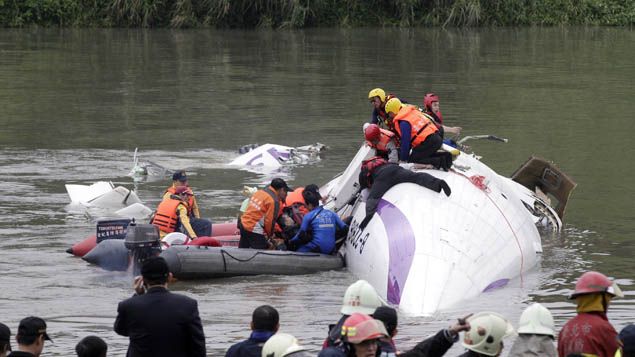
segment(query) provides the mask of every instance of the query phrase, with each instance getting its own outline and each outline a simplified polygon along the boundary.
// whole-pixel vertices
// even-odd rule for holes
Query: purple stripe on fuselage
[[[509,279],[503,278],[505,279],[500,279],[489,284],[483,291],[483,292],[487,292],[493,290],[503,287],[511,280]]]
[[[273,147],[267,150],[267,152],[277,160],[280,161],[282,158],[282,161],[285,161],[289,159],[290,155],[290,153],[286,152],[281,152],[277,151],[275,147]]]
[[[401,295],[413,261],[416,244],[415,236],[411,224],[402,212],[396,206],[381,198],[378,204],[377,212],[383,223],[387,234],[389,249],[389,260],[387,298],[388,302],[395,304],[400,304]]]
[[[245,164],[247,165],[252,165],[252,162],[262,157],[262,154],[259,154],[255,156],[250,160]],[[262,165],[262,164],[263,163],[259,164]]]

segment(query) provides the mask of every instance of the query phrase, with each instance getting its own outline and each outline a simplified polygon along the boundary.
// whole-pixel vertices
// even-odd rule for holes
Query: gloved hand
[[[451,193],[451,190],[447,183],[443,180],[438,180],[437,184],[438,184],[436,192],[440,192],[442,191],[449,197]]]
[[[401,161],[398,163],[400,167],[410,170],[412,170],[413,166],[415,166],[415,164]]]

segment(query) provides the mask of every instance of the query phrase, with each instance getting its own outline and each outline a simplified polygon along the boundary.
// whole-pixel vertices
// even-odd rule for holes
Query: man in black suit
[[[178,357],[206,356],[205,338],[198,310],[197,301],[185,296],[171,293],[167,289],[167,281],[170,274],[166,261],[160,257],[151,257],[144,262],[141,269],[142,276],[135,279],[134,287],[136,295],[119,303],[118,308],[118,314],[113,328],[118,334],[131,337],[127,357],[148,356],[159,357],[163,356]]]

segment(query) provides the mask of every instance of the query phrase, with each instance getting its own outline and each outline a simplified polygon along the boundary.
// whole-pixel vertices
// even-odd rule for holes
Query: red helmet
[[[432,93],[429,93],[425,95],[424,100],[424,106],[426,109],[430,109],[433,102],[439,102],[439,98],[436,94]]]
[[[354,344],[358,344],[364,341],[378,338],[388,336],[388,334],[382,322],[374,319],[368,315],[360,313],[354,313],[347,318],[342,326],[342,337],[348,342]]]
[[[580,276],[576,284],[574,293],[570,295],[570,299],[574,299],[581,295],[596,293],[606,293],[615,296],[622,297],[623,295],[619,287],[603,274],[595,271],[589,271]]]
[[[379,139],[380,137],[380,129],[378,125],[374,124],[371,124],[366,127],[364,131],[365,139],[370,142],[372,142]]]

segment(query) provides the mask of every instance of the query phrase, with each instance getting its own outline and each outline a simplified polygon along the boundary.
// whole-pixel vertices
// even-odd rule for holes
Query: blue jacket
[[[233,345],[229,348],[224,357],[261,357],[262,348],[264,344],[275,332],[271,331],[264,331],[256,330],[251,333],[249,339]]]
[[[312,237],[311,241],[298,247],[297,251],[302,252],[319,252],[323,254],[331,254],[335,248],[336,234],[337,229],[344,229],[348,226],[341,220],[337,214],[320,206],[313,209],[303,217],[302,223],[298,232],[290,241],[299,245],[301,235],[310,233]]]
[[[409,158],[411,146],[411,135],[412,129],[410,123],[404,120],[399,123],[401,132],[400,142],[401,144],[399,157],[401,161],[407,162]]]

